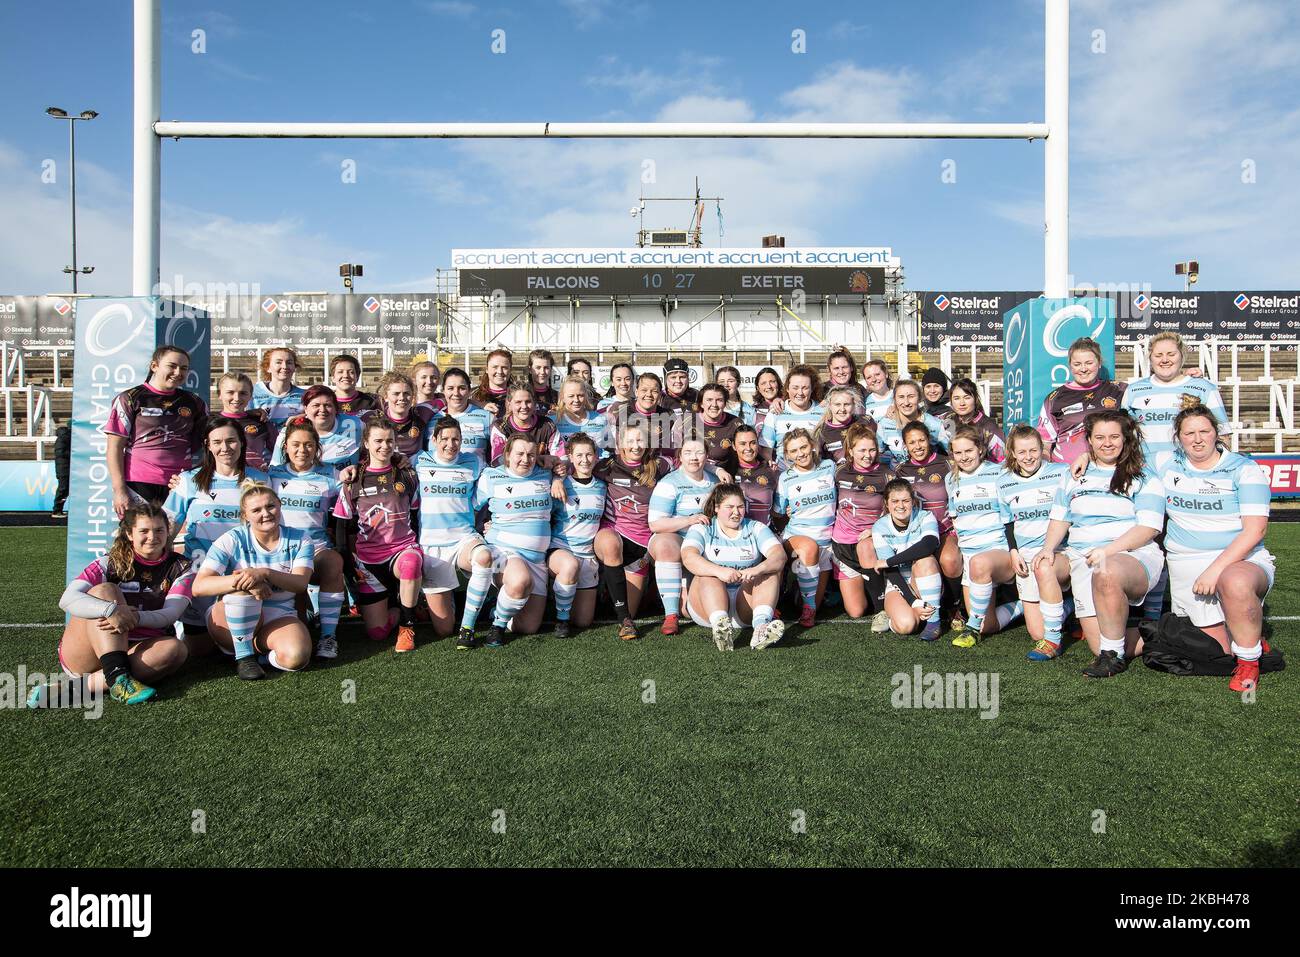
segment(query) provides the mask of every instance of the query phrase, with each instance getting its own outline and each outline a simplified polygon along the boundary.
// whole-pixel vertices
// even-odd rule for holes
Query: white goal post
[[[1068,297],[1068,176],[1069,0],[1045,0],[1044,123],[578,123],[556,122],[498,123],[366,123],[162,121],[161,116],[161,0],[134,0],[133,241],[132,295],[151,295],[160,280],[161,144],[163,138],[793,138],[824,139],[1044,139],[1044,294],[1051,298]]]

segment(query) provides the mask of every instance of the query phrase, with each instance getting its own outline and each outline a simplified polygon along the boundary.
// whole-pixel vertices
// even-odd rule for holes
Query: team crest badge
[[[769,484],[768,478],[765,476],[759,476],[756,481],[758,485],[763,486]]]
[[[419,428],[412,426],[408,432],[408,436],[413,438],[419,436]]]
[[[1192,394],[1185,393],[1181,395],[1181,409],[1187,409],[1201,403],[1198,397]]]
[[[1107,397],[1102,400],[1102,407],[1108,409],[1116,407],[1117,403],[1115,399]]]
[[[246,433],[250,435],[256,434],[257,430],[256,426],[252,425],[247,425],[245,428]]]
[[[193,414],[190,409],[186,407],[183,407],[179,410],[179,414],[183,417],[189,417]]]
[[[399,481],[395,483],[395,490],[400,493],[405,491],[405,484]]]

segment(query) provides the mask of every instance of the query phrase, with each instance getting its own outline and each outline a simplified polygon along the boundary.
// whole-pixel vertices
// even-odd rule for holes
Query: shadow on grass
[[[1262,841],[1249,845],[1240,860],[1236,862],[1239,866],[1252,867],[1284,867],[1293,868],[1300,864],[1300,831],[1294,831],[1284,839],[1276,842]]]

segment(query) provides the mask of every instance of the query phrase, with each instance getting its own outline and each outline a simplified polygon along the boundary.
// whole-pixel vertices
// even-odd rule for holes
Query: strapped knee
[[[397,575],[400,580],[414,580],[422,577],[423,563],[423,558],[421,554],[414,551],[408,550],[399,555],[395,564]]]

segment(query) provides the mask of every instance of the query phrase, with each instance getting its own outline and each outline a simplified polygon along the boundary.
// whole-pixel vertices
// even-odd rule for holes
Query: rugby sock
[[[992,598],[994,587],[993,582],[983,583],[974,582],[969,586],[970,600],[970,613],[967,619],[967,625],[977,631],[982,630],[988,608]]]
[[[1168,571],[1167,566],[1162,566],[1161,574],[1154,588],[1148,593],[1143,604],[1143,616],[1148,620],[1158,620],[1162,615],[1165,592],[1168,581]]]
[[[961,617],[964,601],[961,580],[961,576],[952,577],[942,576],[942,604],[951,611],[951,614],[957,617]]]
[[[553,584],[552,590],[555,598],[556,616],[558,621],[565,621],[569,620],[571,609],[578,589],[576,581],[572,583],[562,583],[557,579]]]
[[[247,593],[233,592],[222,597],[223,605],[234,646],[236,660],[254,656],[254,635],[262,610],[262,601]]]
[[[1003,604],[997,607],[995,614],[999,632],[1004,629],[1023,615],[1023,604],[1019,600],[1012,602]]]
[[[345,596],[343,592],[323,592],[319,593],[319,609],[322,638],[335,636]]]
[[[756,629],[771,622],[774,616],[774,610],[772,606],[766,605],[761,605],[754,608],[753,613],[752,626]]]
[[[129,673],[129,660],[127,651],[112,651],[98,657],[104,672],[105,683],[111,685],[120,675]]]
[[[943,579],[940,574],[921,576],[914,576],[914,582],[922,600],[931,606],[933,610],[928,621],[937,624],[940,620],[940,611],[941,597],[943,590]]]
[[[1062,603],[1063,611],[1062,620],[1071,617],[1075,611],[1075,604],[1072,595],[1064,595]]]
[[[308,585],[307,594],[311,609],[318,614],[322,614],[321,609],[321,599],[320,601],[321,592],[320,585]]]
[[[1062,640],[1061,630],[1065,615],[1064,604],[1060,602],[1050,602],[1043,600],[1040,604],[1040,610],[1044,620],[1044,639],[1053,644],[1059,646]]]
[[[864,589],[870,601],[870,607],[872,611],[880,611],[883,607],[885,580],[879,572],[873,570],[863,571]]]
[[[503,587],[498,594],[493,622],[496,626],[504,628],[526,605],[530,597],[526,592],[522,597],[516,598],[509,595]]]
[[[628,600],[626,576],[622,565],[614,565],[602,564],[601,573],[614,608],[615,618],[621,621],[628,617]]]
[[[710,627],[715,627],[720,623],[728,619],[729,617],[729,612],[722,610],[714,611],[710,616]]]
[[[1258,661],[1262,655],[1263,645],[1262,641],[1253,647],[1245,647],[1232,640],[1230,647],[1235,657],[1240,661]]]
[[[1124,657],[1125,645],[1124,638],[1108,638],[1103,635],[1100,639],[1100,644],[1099,651],[1109,651],[1116,652],[1120,657]]]
[[[792,564],[792,569],[796,578],[799,590],[805,605],[816,608],[816,596],[820,570],[816,568],[809,568],[801,559],[796,557]]]
[[[415,604],[409,607],[404,605],[399,605],[398,616],[398,621],[401,626],[414,627],[417,623]]]
[[[482,566],[473,562],[466,590],[465,601],[461,623],[462,627],[473,629],[487,597],[492,577],[492,566]]]
[[[655,565],[655,576],[666,615],[679,615],[680,607],[682,568],[680,562],[673,562],[657,561]]]

